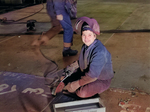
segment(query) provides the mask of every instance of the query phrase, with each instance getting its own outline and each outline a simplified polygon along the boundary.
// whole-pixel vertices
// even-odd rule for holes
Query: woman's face
[[[88,46],[92,44],[96,38],[96,33],[95,35],[92,31],[88,30],[86,30],[82,32],[82,39],[83,43],[87,45]]]

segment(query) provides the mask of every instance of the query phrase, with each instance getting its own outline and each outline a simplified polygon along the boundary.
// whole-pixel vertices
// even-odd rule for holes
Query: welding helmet
[[[90,30],[95,33],[95,34],[100,35],[100,28],[98,23],[95,19],[87,17],[81,17],[77,19],[75,23],[75,31],[77,34],[81,34],[82,36],[82,30],[83,32],[84,28]]]

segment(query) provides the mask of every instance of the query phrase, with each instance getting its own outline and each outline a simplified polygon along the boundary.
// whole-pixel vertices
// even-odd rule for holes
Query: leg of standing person
[[[60,20],[60,22],[64,30],[64,33],[63,38],[64,44],[63,53],[62,53],[64,57],[67,56],[72,56],[77,54],[79,52],[76,50],[72,50],[71,47],[73,40],[73,29],[71,21],[69,14],[65,11],[63,11],[62,16],[63,14],[63,18],[64,19]]]

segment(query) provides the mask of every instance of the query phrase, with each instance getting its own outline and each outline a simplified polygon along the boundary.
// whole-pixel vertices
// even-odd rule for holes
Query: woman
[[[91,19],[87,17],[82,17],[78,19],[75,25],[75,28],[79,34],[80,31],[78,30],[81,29],[81,32],[83,44],[79,58],[78,62],[73,63],[71,66],[71,67],[75,67],[72,65],[77,65],[74,63],[78,63],[78,68],[71,76],[66,78],[61,85],[56,91],[56,93],[59,92],[65,86],[64,90],[65,89],[72,93],[76,93],[79,97],[84,98],[91,97],[98,93],[102,93],[103,92],[109,88],[114,74],[113,73],[112,63],[111,59],[111,55],[104,45],[97,39],[96,40],[96,35],[99,35],[100,33],[100,29],[98,24],[96,20],[95,19]]]

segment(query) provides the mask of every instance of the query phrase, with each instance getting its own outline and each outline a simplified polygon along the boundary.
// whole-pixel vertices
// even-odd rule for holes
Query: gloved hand
[[[61,14],[56,16],[57,20],[63,20],[63,15]]]
[[[73,81],[75,82],[68,83],[65,87],[65,89],[72,93],[74,92],[80,87],[79,82],[80,81]]]

